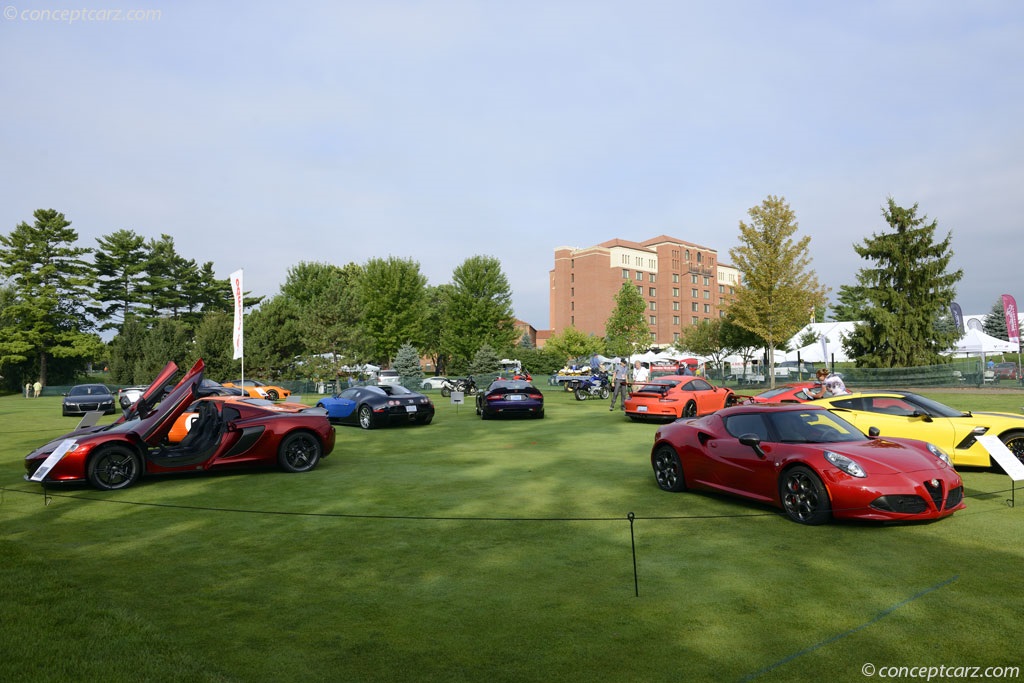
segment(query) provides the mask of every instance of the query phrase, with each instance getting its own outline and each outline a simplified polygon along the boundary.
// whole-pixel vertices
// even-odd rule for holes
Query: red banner
[[[243,272],[241,269],[234,272],[230,275],[230,281],[234,302],[233,342],[233,359],[238,359],[243,357],[243,293],[242,288]]]
[[[1002,298],[1008,336],[1008,341],[1015,344],[1020,345],[1020,336],[1018,314],[1017,306],[1013,296],[1003,293]]]

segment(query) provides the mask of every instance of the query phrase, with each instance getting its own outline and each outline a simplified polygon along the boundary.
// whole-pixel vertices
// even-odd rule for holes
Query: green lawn
[[[338,426],[337,450],[312,473],[292,475],[275,471],[149,479],[123,492],[103,493],[83,488],[49,492],[22,480],[22,458],[31,448],[73,427],[74,419],[60,417],[59,398],[0,397],[0,605],[0,681],[524,681],[863,680],[862,666],[1024,666],[1019,653],[1020,577],[1024,559],[1024,490],[1011,509],[1008,477],[987,471],[966,471],[967,509],[935,524],[889,527],[850,523],[804,528],[771,509],[708,494],[665,494],[654,485],[648,455],[656,425],[633,424],[598,400],[580,403],[547,386],[547,419],[482,422],[468,405],[457,409],[435,393],[438,413],[432,426],[370,431]],[[955,407],[1020,412],[1024,393],[975,394],[966,391],[933,395]]]

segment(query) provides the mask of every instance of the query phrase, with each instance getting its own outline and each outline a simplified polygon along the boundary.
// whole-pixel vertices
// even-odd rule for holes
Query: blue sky
[[[119,228],[149,236],[172,235],[182,256],[214,263],[218,277],[244,267],[246,290],[275,295],[291,266],[305,260],[343,264],[391,255],[416,260],[432,285],[449,282],[453,268],[475,253],[499,257],[513,287],[516,315],[541,329],[548,327],[548,276],[555,246],[587,246],[617,237],[636,240],[666,234],[718,249],[724,263],[750,208],[769,195],[785,196],[810,242],[813,269],[833,293],[865,266],[852,247],[886,227],[880,214],[888,196],[938,221],[940,239],[952,231],[955,267],[964,270],[957,297],[965,313],[984,313],[1006,292],[1024,302],[1020,265],[1024,234],[1024,4],[1015,1],[759,2],[625,2],[499,1],[247,3],[139,2],[119,8],[158,10],[147,20],[41,19],[49,9],[110,10],[118,4],[0,1],[0,87],[4,105],[0,139],[0,231],[8,232],[40,207],[63,211],[87,246]]]

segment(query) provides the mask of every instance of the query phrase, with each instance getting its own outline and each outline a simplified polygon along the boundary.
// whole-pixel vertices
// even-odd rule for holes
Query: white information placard
[[[453,391],[451,394],[451,404],[458,405],[464,404],[464,400],[465,396],[464,392],[458,391]]]
[[[1024,465],[1018,459],[996,435],[983,435],[975,438],[988,451],[991,456],[1014,481],[1020,481],[1024,480]]]
[[[46,475],[64,456],[77,441],[74,439],[65,439],[44,461],[40,466],[33,474],[30,479],[32,481],[42,481]]]

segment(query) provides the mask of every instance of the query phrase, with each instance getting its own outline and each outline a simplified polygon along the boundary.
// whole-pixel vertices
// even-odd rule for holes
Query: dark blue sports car
[[[486,390],[476,396],[476,413],[486,420],[494,417],[514,415],[519,415],[542,419],[544,415],[544,398],[542,393],[527,380],[512,380],[499,378],[492,382]]]
[[[410,390],[401,385],[390,384],[349,388],[329,398],[320,399],[316,405],[326,409],[329,421],[347,424],[357,424],[365,430],[392,424],[406,424],[411,423],[425,425],[430,423],[434,415],[434,406],[430,399],[424,395]]]

